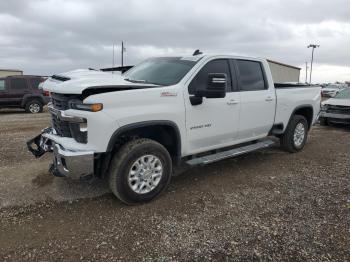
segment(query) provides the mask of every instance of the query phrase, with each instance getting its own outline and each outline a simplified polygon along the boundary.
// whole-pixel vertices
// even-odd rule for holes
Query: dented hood
[[[141,88],[150,87],[155,86],[151,84],[139,83],[132,83],[123,79],[125,78],[118,72],[110,73],[112,72],[104,72],[96,70],[78,69],[80,70],[76,70],[67,72],[54,75],[48,78],[41,86],[44,90],[51,92],[66,94],[82,94],[83,91],[89,88],[111,88],[115,89],[136,88],[134,89]]]
[[[343,99],[331,98],[321,103],[324,105],[329,105],[346,106],[350,106],[350,99]]]

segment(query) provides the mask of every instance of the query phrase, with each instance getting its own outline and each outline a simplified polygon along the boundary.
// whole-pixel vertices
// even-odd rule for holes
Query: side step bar
[[[260,141],[256,143],[236,148],[221,152],[201,157],[191,159],[185,162],[188,164],[192,166],[197,165],[203,165],[211,163],[228,158],[240,155],[254,151],[260,149],[266,148],[274,144],[275,142],[271,140],[263,140],[265,141]]]

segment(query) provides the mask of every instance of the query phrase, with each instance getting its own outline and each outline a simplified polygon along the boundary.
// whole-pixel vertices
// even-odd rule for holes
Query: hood
[[[329,91],[327,92],[340,91],[341,89],[341,88],[327,87],[326,88],[322,88],[322,91]]]
[[[331,98],[327,100],[323,102],[322,101],[322,105],[331,105],[346,106],[350,106],[350,99],[343,99]]]
[[[101,88],[105,89],[112,88],[115,90],[122,89],[133,89],[149,87],[153,87],[156,85],[141,83],[132,83],[128,81],[124,80],[123,76],[118,72],[110,73],[112,72],[104,72],[96,70],[81,69],[67,72],[54,75],[50,77],[42,84],[42,88],[47,91],[56,93],[69,94],[82,94],[83,91],[90,88],[97,89]]]

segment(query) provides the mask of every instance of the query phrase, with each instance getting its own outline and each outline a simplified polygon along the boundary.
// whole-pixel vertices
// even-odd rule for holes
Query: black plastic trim
[[[174,122],[166,120],[154,120],[150,121],[146,121],[129,124],[121,127],[114,132],[108,144],[106,152],[111,152],[118,139],[121,135],[127,131],[130,131],[134,129],[142,127],[155,126],[168,126],[174,129],[176,136],[176,150],[177,154],[175,157],[176,163],[179,163],[181,159],[181,137],[180,132],[178,127]]]
[[[288,125],[293,115],[295,115],[296,111],[300,110],[298,109],[310,108],[312,111],[312,116],[311,123],[308,128],[310,130],[312,123],[312,122],[314,115],[314,110],[312,105],[310,104],[302,104],[304,105],[300,105],[296,107],[290,116],[288,123]]]

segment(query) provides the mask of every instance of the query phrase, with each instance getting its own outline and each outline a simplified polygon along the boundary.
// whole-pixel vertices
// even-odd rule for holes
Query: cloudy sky
[[[243,55],[264,57],[302,67],[301,80],[305,80],[305,62],[310,60],[311,50],[306,48],[309,43],[316,43],[322,46],[315,51],[313,82],[343,81],[350,80],[350,0],[225,0],[101,0],[97,1],[61,0],[0,0],[0,68],[9,68],[20,69],[29,74],[43,74],[48,75],[73,69],[93,67],[98,68],[112,66],[112,45],[116,43],[116,61],[120,64],[120,40],[125,41],[127,51],[125,55],[126,64],[134,64],[147,57],[165,55],[191,54],[197,47],[206,53],[229,53]]]

